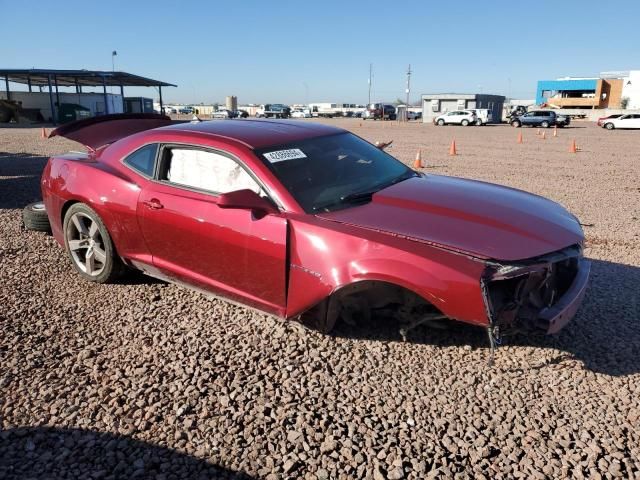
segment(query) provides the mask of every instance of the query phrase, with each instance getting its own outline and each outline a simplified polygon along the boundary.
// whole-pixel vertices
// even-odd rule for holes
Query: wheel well
[[[64,219],[67,212],[71,206],[77,203],[83,203],[77,200],[69,200],[63,204],[61,211],[61,225],[64,225]]]
[[[371,320],[373,315],[390,316],[396,321],[401,333],[425,322],[446,318],[438,309],[425,299],[409,289],[389,282],[365,280],[353,283],[342,287],[335,291],[321,302],[301,315],[300,319],[303,324],[326,333],[332,330],[336,323],[340,320],[352,325],[358,323],[368,324]]]

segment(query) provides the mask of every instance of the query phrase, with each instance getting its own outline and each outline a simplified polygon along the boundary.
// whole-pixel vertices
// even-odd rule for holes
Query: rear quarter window
[[[150,144],[139,149],[132,153],[124,159],[124,163],[136,171],[148,177],[153,177],[154,173],[156,156],[158,145],[156,144]]]

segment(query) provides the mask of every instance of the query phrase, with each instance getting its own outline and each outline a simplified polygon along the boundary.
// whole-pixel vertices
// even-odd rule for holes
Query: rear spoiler
[[[136,113],[134,114],[113,114],[94,117],[73,122],[58,127],[49,134],[48,138],[59,136],[78,142],[86,146],[89,150],[94,151],[101,147],[133,134],[147,130],[182,122],[178,121],[174,122],[171,118],[166,115],[151,113]]]

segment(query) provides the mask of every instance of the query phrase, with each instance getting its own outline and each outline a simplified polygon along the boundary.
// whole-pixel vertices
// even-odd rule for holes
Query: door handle
[[[143,201],[143,203],[146,207],[156,210],[164,208],[163,207],[162,203],[157,199],[153,198],[147,201]]]

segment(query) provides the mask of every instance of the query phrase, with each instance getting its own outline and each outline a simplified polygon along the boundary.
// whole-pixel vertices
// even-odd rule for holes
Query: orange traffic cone
[[[456,144],[455,139],[453,139],[451,144],[450,147],[449,154],[450,156],[454,156],[457,155]]]
[[[520,144],[524,143],[523,142],[523,137],[522,132],[519,132],[517,139],[517,143]]]
[[[539,127],[536,132],[536,135],[540,135],[541,132]]]
[[[577,153],[578,149],[575,139],[574,139],[571,144],[569,152],[572,153]]]
[[[542,137],[541,137],[543,140],[546,139],[546,132],[542,132]]]
[[[423,168],[424,166],[422,160],[421,153],[421,149],[418,149],[414,163],[413,167],[416,169]]]
[[[41,138],[42,138],[46,139],[47,137],[47,133],[45,128],[43,127],[41,130]]]
[[[557,137],[557,126],[558,125],[554,126],[553,136],[556,137]]]

